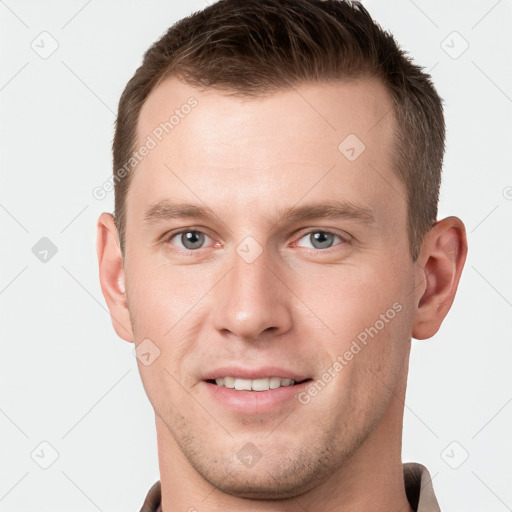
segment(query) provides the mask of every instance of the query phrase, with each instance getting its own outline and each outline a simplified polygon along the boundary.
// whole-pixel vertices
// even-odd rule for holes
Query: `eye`
[[[301,240],[306,240],[307,247],[315,249],[327,249],[335,245],[339,245],[334,242],[338,239],[342,243],[346,241],[340,236],[330,232],[318,230],[309,233],[302,237],[295,245],[301,245]]]
[[[168,240],[168,242],[180,248],[188,250],[193,250],[202,248],[206,240],[209,240],[209,237],[205,234],[199,231],[195,230],[188,230],[172,235]]]

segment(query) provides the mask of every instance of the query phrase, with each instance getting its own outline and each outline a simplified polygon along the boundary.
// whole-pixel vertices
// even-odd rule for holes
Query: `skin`
[[[393,172],[390,154],[395,126],[389,98],[380,83],[369,79],[337,83],[305,84],[258,99],[240,99],[212,89],[199,90],[169,77],[154,90],[143,107],[137,128],[140,142],[192,95],[199,103],[136,168],[127,198],[126,253],[123,261],[113,217],[105,212],[98,220],[98,252],[101,284],[118,336],[137,345],[148,337],[161,353],[148,367],[137,361],[144,386],[155,412],[164,510],[237,511],[356,510],[411,511],[405,495],[401,462],[402,422],[411,338],[426,339],[436,334],[453,301],[466,257],[467,245],[464,224],[455,216],[438,221],[425,237],[416,263],[411,260],[407,235],[406,187]],[[252,368],[267,365],[284,366],[317,380],[349,349],[353,340],[397,303],[402,309],[305,405],[294,399],[266,414],[243,414],[225,408],[208,394],[201,377],[206,370],[239,363]],[[345,201],[373,212],[373,223],[354,218],[280,221],[279,213],[289,207]],[[147,223],[144,213],[162,200],[210,207],[215,214],[207,218],[160,218]],[[346,135],[355,133],[367,148],[355,161],[349,161],[337,148]],[[187,251],[180,236],[172,236],[182,227],[208,234],[201,248]],[[237,253],[237,246],[250,235],[263,250],[250,264]],[[261,458],[252,468],[240,463],[236,454],[249,441],[261,452]],[[314,249],[311,233],[324,232],[331,247]]]

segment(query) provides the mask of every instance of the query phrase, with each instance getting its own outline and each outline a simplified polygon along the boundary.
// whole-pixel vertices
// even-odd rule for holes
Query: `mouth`
[[[290,378],[272,377],[268,377],[252,379],[239,378],[228,376],[212,379],[207,379],[205,382],[221,387],[232,389],[238,391],[247,391],[262,392],[277,389],[284,387],[293,387],[313,380],[314,379],[308,378],[296,381]]]
[[[301,406],[296,397],[303,393],[313,380],[309,371],[303,373],[301,370],[272,365],[255,367],[234,366],[232,365],[210,369],[201,376],[202,385],[200,389],[204,390],[210,400],[222,407],[237,414],[255,415],[270,413],[275,414],[284,413],[294,407]]]
[[[269,413],[279,414],[280,412],[284,414],[292,407],[302,407],[297,397],[304,392],[313,380],[312,378],[296,380],[289,377],[260,377],[253,379],[226,376],[203,380],[204,390],[209,395],[208,399],[212,399],[222,407],[237,414],[258,415]]]

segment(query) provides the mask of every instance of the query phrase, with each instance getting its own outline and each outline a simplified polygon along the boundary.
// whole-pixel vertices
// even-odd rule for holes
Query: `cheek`
[[[126,274],[126,285],[131,317],[136,326],[138,332],[137,338],[153,335],[157,338],[168,337],[187,315],[197,307],[205,293],[205,288],[209,284],[190,267],[171,267],[168,263],[159,261],[159,259],[142,256],[131,261]]]
[[[381,331],[383,321],[387,325],[390,318],[395,324],[395,317],[400,317],[410,293],[410,276],[405,276],[403,270],[386,265],[360,266],[348,264],[341,266],[320,267],[305,269],[297,272],[294,287],[304,303],[318,318],[318,322],[324,322],[326,336],[336,339],[351,339],[376,324]]]
[[[131,322],[138,353],[147,350],[151,355],[151,363],[147,365],[145,359],[138,355],[138,364],[142,380],[147,393],[151,397],[151,388],[156,392],[163,384],[162,380],[170,380],[170,374],[175,375],[179,369],[175,363],[180,349],[180,339],[177,335],[182,327],[181,319],[185,318],[188,311],[194,303],[194,294],[193,287],[181,287],[178,279],[172,278],[166,270],[142,261],[133,258],[126,266],[126,293]]]
[[[307,332],[315,339],[322,360],[323,370],[336,374],[337,388],[340,394],[382,388],[384,382],[393,385],[402,367],[408,347],[412,322],[411,291],[411,281],[404,262],[388,264],[384,263],[358,267],[353,265],[319,268],[316,273],[304,273],[298,294],[318,318],[296,316],[301,331]],[[341,363],[332,370],[333,362]]]

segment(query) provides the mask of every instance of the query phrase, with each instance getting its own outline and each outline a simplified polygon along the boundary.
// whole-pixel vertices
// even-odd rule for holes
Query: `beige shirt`
[[[441,512],[435,495],[430,475],[426,467],[418,463],[404,463],[403,466],[405,490],[407,498],[413,510],[417,512]],[[158,481],[150,488],[140,512],[162,512],[161,503],[161,492],[160,481]]]

